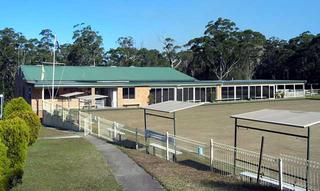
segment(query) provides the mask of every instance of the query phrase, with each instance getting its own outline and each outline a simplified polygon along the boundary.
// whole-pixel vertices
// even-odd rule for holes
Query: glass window
[[[250,86],[250,98],[252,99],[256,99],[256,86]]]
[[[263,86],[263,99],[265,99],[269,98],[269,86]]]
[[[188,88],[189,93],[188,100],[189,101],[193,101],[193,88]]]
[[[248,99],[248,86],[242,86],[242,90],[243,98],[244,100]]]
[[[228,99],[234,99],[234,87],[228,87]]]
[[[177,89],[177,99],[178,101],[182,101],[183,99],[183,90],[184,89],[181,88]]]
[[[169,100],[174,100],[175,99],[174,94],[174,88],[169,88]]]
[[[161,90],[162,89],[156,89],[155,93],[156,91],[155,102],[158,103],[162,102],[161,97],[162,97],[161,93],[162,95]]]
[[[190,97],[188,95],[189,91],[188,93],[188,88],[183,88],[183,101],[188,101],[188,97]]]
[[[260,99],[261,95],[261,86],[256,86],[256,97],[259,97]]]
[[[206,88],[201,88],[200,93],[200,100],[201,102],[205,102],[206,100],[206,96],[205,98],[206,94]]]
[[[222,99],[227,99],[228,97],[228,88],[226,87],[222,87]]]
[[[170,100],[169,99],[169,93],[168,88],[163,88],[163,102]]]
[[[270,98],[274,98],[274,86],[270,86]]]
[[[135,88],[123,88],[123,99],[135,99]]]
[[[200,100],[201,94],[200,88],[195,88],[195,101],[200,102],[198,101],[202,101]]]
[[[242,100],[243,99],[242,92],[242,87],[236,87],[236,98]]]

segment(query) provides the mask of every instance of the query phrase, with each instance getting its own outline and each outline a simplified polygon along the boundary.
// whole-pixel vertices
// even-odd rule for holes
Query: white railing
[[[51,103],[44,102],[43,108],[51,118],[51,122],[57,124],[54,120],[59,119],[62,121],[70,121],[75,122],[78,131],[83,131],[85,136],[91,134],[103,139],[114,142],[124,146],[138,149],[144,146],[149,149],[149,145],[160,145],[153,150],[159,149],[153,154],[170,160],[168,149],[173,154],[172,150],[178,151],[179,155],[175,156],[180,163],[193,166],[204,169],[213,171],[222,175],[232,175],[240,177],[244,181],[257,181],[260,153],[255,152],[208,140],[204,142],[194,140],[180,136],[175,136],[168,133],[166,134],[154,132],[159,136],[148,137],[147,142],[145,142],[145,132],[127,127],[125,125],[96,116],[90,113],[80,111],[72,112],[64,108],[57,106],[52,106]],[[320,190],[320,163],[306,160],[286,155],[282,155],[278,157],[263,154],[261,160],[260,171],[260,184],[269,185],[286,188],[307,190]],[[57,125],[66,125],[64,123]]]

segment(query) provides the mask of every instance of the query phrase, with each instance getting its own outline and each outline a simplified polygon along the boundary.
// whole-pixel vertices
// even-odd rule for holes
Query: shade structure
[[[240,128],[250,129],[251,130],[264,132],[277,134],[281,135],[297,137],[306,139],[307,144],[306,157],[307,161],[311,160],[310,159],[310,153],[311,131],[311,126],[315,125],[320,123],[320,112],[295,111],[287,110],[265,109],[261,110],[245,113],[229,116],[235,119],[234,138],[234,148],[235,146],[234,154],[234,175],[236,171],[236,164],[238,160],[236,151],[237,145],[237,129]],[[238,120],[243,120],[252,121],[260,123],[265,123],[277,125],[283,125],[289,127],[294,127],[303,129],[307,127],[307,135],[295,134],[286,132],[282,127],[276,130],[271,130],[262,128],[258,128],[245,125],[238,124]],[[301,176],[298,178],[306,178],[306,190],[308,190],[309,172],[309,164],[306,167],[306,173],[305,177]]]
[[[95,100],[105,98],[109,96],[101,95],[95,94],[97,95],[92,95],[82,96],[78,97],[78,99],[83,100]]]
[[[70,92],[72,93],[68,93],[60,95],[62,97],[68,98],[81,95],[85,93],[83,92]]]
[[[230,116],[233,118],[244,120],[247,120],[266,123],[270,123],[280,125],[284,125],[294,127],[303,128],[311,126],[320,123],[320,112],[312,112],[300,111],[282,110],[269,109],[265,109],[261,110],[245,113]]]
[[[150,105],[144,108],[145,109],[149,110],[158,111],[162,112],[171,113],[183,110],[188,109],[199,106],[200,106],[206,103],[202,103],[186,102],[176,101],[165,101],[167,102],[163,102],[155,104]]]

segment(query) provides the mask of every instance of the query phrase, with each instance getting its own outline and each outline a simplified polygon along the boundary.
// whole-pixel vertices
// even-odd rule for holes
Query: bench
[[[125,108],[130,107],[138,107],[141,105],[138,103],[126,103],[128,104],[123,104],[123,107],[127,107]]]
[[[166,147],[155,143],[152,143],[148,145],[153,147],[153,155],[155,155],[155,148],[156,148],[166,151]],[[176,153],[174,149],[168,148],[168,152],[173,154],[174,156],[174,154],[178,155],[182,154],[182,152],[177,150],[176,149]]]
[[[123,135],[125,135],[125,133],[118,130],[116,130],[116,132],[119,137],[119,141],[121,141],[122,134]],[[114,129],[112,128],[107,128],[106,130],[110,132],[108,133],[114,133]]]
[[[260,176],[260,180],[267,183],[272,184],[276,186],[279,186],[279,181],[276,179],[271,178],[266,176]],[[306,191],[306,189],[298,186],[295,186],[295,185],[283,182],[283,188],[290,189],[288,190],[301,191]],[[257,175],[256,173],[248,172],[242,172],[241,171],[240,176],[249,177],[251,182],[252,179],[257,179]]]

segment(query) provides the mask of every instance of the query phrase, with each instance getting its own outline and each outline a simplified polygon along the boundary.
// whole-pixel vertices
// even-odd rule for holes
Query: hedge
[[[16,98],[12,99],[5,104],[3,113],[5,118],[7,117],[14,112],[19,111],[32,111],[32,109],[30,105],[23,99],[25,98],[20,97],[18,98]]]
[[[11,119],[7,119],[0,121],[0,138],[4,144],[8,149],[7,156],[9,160],[10,160],[9,165],[10,168],[14,168],[18,167],[20,168],[24,167],[26,158],[27,150],[29,139],[29,130],[27,124],[21,119],[17,117]]]
[[[8,148],[3,144],[1,138],[0,140],[0,191],[7,190],[8,190],[9,186],[8,185],[8,181],[9,163],[9,159],[7,157],[7,152]]]
[[[18,117],[24,120],[26,123],[29,129],[29,145],[31,145],[37,140],[39,133],[40,129],[42,126],[40,119],[34,112],[30,111],[16,111],[12,113],[6,118],[10,119],[16,117]]]

